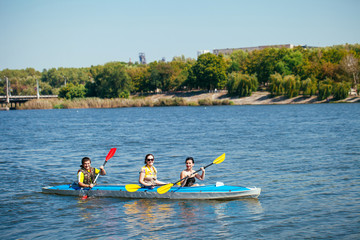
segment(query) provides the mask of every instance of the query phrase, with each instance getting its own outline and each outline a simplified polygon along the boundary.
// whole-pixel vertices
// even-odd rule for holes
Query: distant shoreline
[[[284,104],[309,104],[332,103],[337,103],[341,102],[348,103],[356,103],[360,102],[360,96],[353,95],[343,100],[335,101],[331,96],[328,100],[324,100],[318,101],[317,96],[305,97],[301,95],[293,98],[288,98],[284,96],[271,97],[270,92],[265,91],[261,91],[253,92],[251,96],[247,97],[229,97],[226,90],[221,90],[223,91],[207,93],[209,92],[185,92],[163,93],[153,94],[149,95],[145,95],[145,99],[148,99],[152,101],[156,101],[159,99],[177,98],[182,98],[189,102],[197,101],[201,99],[222,100],[226,100],[230,101],[235,105],[261,105]]]
[[[272,98],[270,93],[265,91],[260,91],[252,93],[252,95],[248,97],[229,97],[226,90],[222,90],[217,92],[192,91],[186,92],[153,93],[151,94],[139,94],[131,95],[129,99],[119,98],[111,99],[89,98],[84,98],[71,100],[61,99],[48,99],[32,100],[27,102],[16,108],[17,110],[44,109],[74,109],[97,108],[114,108],[137,107],[150,107],[173,106],[202,106],[225,105],[273,105],[296,104],[309,104],[332,103],[360,103],[360,97],[354,95],[342,100],[335,101],[331,98],[321,101],[317,100],[317,96],[306,97],[302,96],[298,96],[290,99],[283,96],[274,97]]]

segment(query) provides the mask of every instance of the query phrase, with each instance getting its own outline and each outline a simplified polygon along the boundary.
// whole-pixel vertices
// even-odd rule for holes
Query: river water
[[[3,239],[176,239],[184,238],[206,239],[360,239],[360,104],[349,104],[275,105],[258,106],[173,107],[98,109],[0,111],[0,166],[2,181],[0,188],[0,231]],[[114,147],[118,148],[115,155],[106,165],[107,175],[99,177],[98,182],[120,184],[137,183],[139,170],[147,153],[154,153],[159,179],[168,182],[177,181],[187,156],[195,157],[195,170],[210,163],[223,153],[227,153],[225,161],[207,168],[204,184],[211,184],[221,181],[228,185],[253,186],[263,188],[259,199],[223,201],[132,200],[96,197],[82,200],[78,197],[43,194],[40,189],[45,186],[74,182],[82,157],[90,156],[94,167],[102,165],[109,150]]]

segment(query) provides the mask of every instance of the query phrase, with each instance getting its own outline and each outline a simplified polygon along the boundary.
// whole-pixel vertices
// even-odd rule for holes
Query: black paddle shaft
[[[182,181],[190,177],[188,176],[184,178],[179,180],[180,181],[175,182],[174,185],[177,184],[177,183]],[[204,169],[214,164],[212,163],[204,167]],[[201,169],[198,170],[191,174],[192,175],[196,173],[201,171]]]

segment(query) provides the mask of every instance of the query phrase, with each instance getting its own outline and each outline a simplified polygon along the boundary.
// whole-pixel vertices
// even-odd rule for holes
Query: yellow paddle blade
[[[135,192],[142,187],[136,184],[129,184],[125,186],[126,190],[129,192]]]
[[[225,159],[225,153],[223,154],[217,158],[213,161],[213,164],[218,164],[224,161]]]
[[[167,184],[158,188],[157,191],[159,194],[163,194],[169,191],[170,189],[174,184],[170,183],[168,184]]]

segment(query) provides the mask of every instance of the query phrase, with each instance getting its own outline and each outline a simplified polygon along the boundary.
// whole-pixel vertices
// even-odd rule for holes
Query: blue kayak
[[[75,184],[53,186],[43,187],[41,192],[46,193],[62,195],[81,196],[86,195],[100,197],[112,197],[138,199],[201,199],[208,200],[213,199],[222,200],[226,200],[244,198],[256,198],[260,195],[261,189],[254,187],[229,186],[221,183],[211,185],[190,187],[172,186],[168,192],[162,194],[158,194],[156,186],[154,189],[146,188],[140,188],[136,191],[130,192],[125,189],[125,185],[96,185],[91,190],[88,188],[81,188]]]

